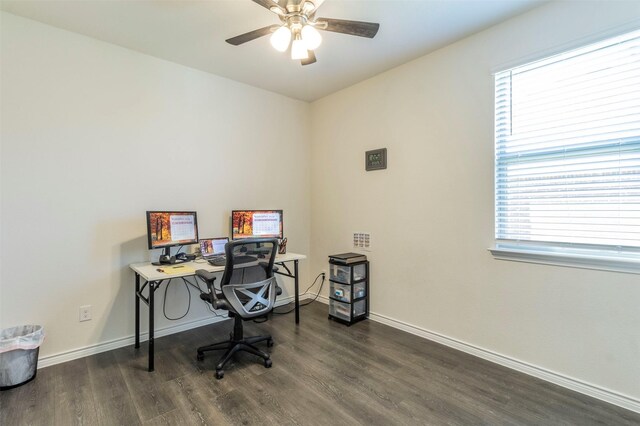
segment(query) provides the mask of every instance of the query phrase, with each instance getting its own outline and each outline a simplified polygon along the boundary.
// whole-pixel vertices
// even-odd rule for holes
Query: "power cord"
[[[318,278],[322,276],[322,279],[320,287],[318,291],[313,299],[305,303],[298,305],[302,307],[306,306],[316,301],[320,294],[322,290],[325,280],[325,273],[323,272],[318,274],[311,285],[302,293],[305,294],[317,283]],[[282,312],[278,312],[274,309],[272,312],[277,315],[283,315],[291,313],[295,310],[295,306],[287,311]],[[295,302],[290,302],[286,304],[279,307],[287,306]]]
[[[169,281],[165,287],[163,302],[163,314],[167,320],[178,320],[183,318],[189,313],[191,305],[191,292],[189,286],[193,287],[201,293],[199,294],[205,294],[206,292],[202,290],[199,284],[194,284],[192,283],[184,277],[181,277],[182,280],[188,293],[188,306],[186,312],[181,316],[174,318],[169,317],[166,312],[166,304],[168,288],[172,282],[172,279],[169,279]],[[224,318],[228,318],[228,315],[221,315],[216,312],[210,304],[203,300],[208,309],[217,317]],[[196,279],[196,283],[198,282]]]
[[[183,277],[183,281],[185,281],[185,288],[187,289],[188,295],[188,306],[186,311],[182,316],[174,318],[171,318],[167,315],[166,310],[166,305],[167,295],[168,289],[172,282],[171,278],[165,287],[163,302],[163,314],[167,320],[178,320],[183,318],[189,313],[191,304],[191,291],[190,291],[186,281]]]
[[[206,292],[202,290],[197,279],[195,285],[184,277],[180,277],[182,280],[188,293],[188,304],[186,312],[181,316],[173,318],[169,317],[166,312],[166,302],[168,289],[172,282],[171,278],[165,287],[163,302],[163,314],[167,320],[179,320],[185,317],[189,313],[191,305],[191,292],[189,288],[191,286],[200,292],[200,294],[205,294]],[[322,277],[320,288],[313,299],[298,306],[303,307],[309,305],[317,300],[322,290],[325,280],[325,273],[323,272],[316,276],[312,284],[302,293],[304,294],[308,293],[311,288],[316,284],[318,278]],[[216,312],[211,305],[211,304],[203,300],[209,311],[213,313],[215,317],[228,318],[228,315],[221,315]],[[288,314],[294,311],[296,307],[294,307],[289,310],[282,312],[278,312],[274,309],[272,312],[276,315],[283,315]],[[257,319],[253,321],[259,323],[266,321],[266,317],[262,320]],[[280,308],[289,305],[294,302],[290,302],[284,305],[278,307]]]

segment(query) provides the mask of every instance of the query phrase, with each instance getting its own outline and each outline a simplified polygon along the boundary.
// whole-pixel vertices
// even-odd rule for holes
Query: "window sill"
[[[638,274],[640,274],[640,257],[633,257],[621,255],[609,254],[558,252],[527,247],[502,246],[497,245],[488,249],[495,259],[568,267]]]

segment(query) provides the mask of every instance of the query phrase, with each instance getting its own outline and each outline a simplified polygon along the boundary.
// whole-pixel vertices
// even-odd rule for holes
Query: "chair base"
[[[265,368],[269,368],[273,365],[269,354],[257,348],[255,344],[266,341],[268,347],[273,346],[273,340],[270,335],[256,336],[245,338],[242,335],[242,320],[237,316],[235,317],[234,332],[230,335],[230,340],[218,342],[197,348],[197,361],[203,361],[205,352],[220,350],[226,350],[216,366],[216,378],[221,380],[224,376],[224,367],[236,352],[242,351],[250,353],[263,358]]]

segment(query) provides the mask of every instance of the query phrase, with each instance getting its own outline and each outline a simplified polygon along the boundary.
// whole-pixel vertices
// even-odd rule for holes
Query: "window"
[[[497,73],[495,77],[495,227],[496,247],[541,253],[626,257],[634,262],[640,262],[640,31]]]

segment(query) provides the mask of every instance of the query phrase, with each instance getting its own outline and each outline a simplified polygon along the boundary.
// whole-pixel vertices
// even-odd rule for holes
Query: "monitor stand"
[[[162,254],[159,258],[158,262],[151,263],[155,266],[166,265],[183,263],[186,261],[182,260],[178,260],[170,255],[170,249],[169,247],[165,247]],[[172,260],[173,257],[173,262]]]

